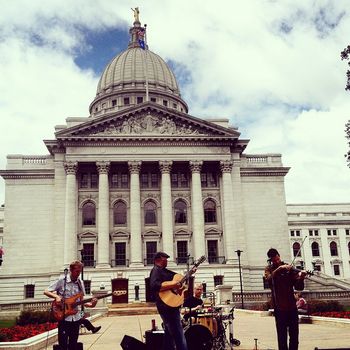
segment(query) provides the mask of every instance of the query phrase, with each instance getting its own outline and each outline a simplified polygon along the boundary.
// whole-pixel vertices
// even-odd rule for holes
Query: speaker
[[[147,350],[162,349],[164,335],[164,331],[153,331],[149,330],[145,332],[146,348]]]
[[[133,337],[126,335],[125,335],[122,340],[120,344],[123,350],[146,350],[146,344]]]
[[[75,348],[73,349],[69,347],[68,350],[83,350],[83,344],[84,343],[78,342]],[[57,345],[53,345],[53,350],[67,350],[62,348],[64,347],[60,347],[62,346],[56,344]]]
[[[315,350],[350,350],[350,349],[349,347],[345,348],[321,348],[315,347]]]

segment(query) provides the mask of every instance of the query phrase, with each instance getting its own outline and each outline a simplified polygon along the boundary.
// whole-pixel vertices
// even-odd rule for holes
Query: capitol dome
[[[169,67],[161,57],[149,50],[147,44],[143,41],[144,37],[144,33],[146,28],[141,26],[140,22],[134,22],[134,26],[129,30],[131,38],[127,49],[112,59],[103,72],[98,84],[97,89],[96,96],[90,106],[90,112],[92,117],[101,115],[112,110],[118,110],[145,102],[151,102],[160,104],[168,108],[176,109],[181,112],[188,113],[188,105],[182,100],[177,82],[174,74]]]

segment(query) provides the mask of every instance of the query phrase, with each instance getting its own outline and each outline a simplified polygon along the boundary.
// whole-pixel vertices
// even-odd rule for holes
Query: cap
[[[157,252],[154,256],[154,260],[155,260],[162,257],[169,258],[170,256],[164,252]]]
[[[268,252],[267,253],[268,258],[271,258],[277,256],[275,255],[279,255],[278,251],[274,248],[270,248]]]

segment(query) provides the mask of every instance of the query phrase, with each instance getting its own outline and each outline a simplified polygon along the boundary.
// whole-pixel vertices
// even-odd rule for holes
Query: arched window
[[[313,242],[311,245],[312,255],[313,257],[317,256],[320,256],[319,249],[319,244],[317,242]]]
[[[204,204],[204,219],[205,223],[216,223],[217,219],[216,210],[216,205],[214,201],[209,199],[210,200],[206,200]]]
[[[82,220],[83,226],[95,226],[96,224],[96,209],[94,203],[90,202],[88,202],[84,204],[82,208]]]
[[[144,220],[145,224],[157,224],[157,209],[156,204],[152,201],[147,201],[144,206]]]
[[[301,255],[300,247],[300,243],[296,242],[293,245],[293,256],[296,257],[296,256],[300,257]]]
[[[175,223],[178,224],[186,224],[187,222],[187,207],[186,203],[182,200],[177,200],[174,205],[174,211]]]
[[[330,252],[331,256],[338,256],[338,254],[337,243],[333,241],[330,244]]]
[[[126,225],[127,221],[127,208],[125,203],[121,201],[117,201],[114,205],[113,209],[114,221],[114,225]]]
[[[350,256],[350,241],[348,244],[348,248],[349,254]]]

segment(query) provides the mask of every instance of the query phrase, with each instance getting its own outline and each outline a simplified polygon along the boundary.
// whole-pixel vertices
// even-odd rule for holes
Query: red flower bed
[[[23,326],[15,326],[8,328],[0,328],[0,341],[5,342],[18,341],[29,338],[47,331],[57,328],[57,323],[47,323],[41,324],[30,324]]]
[[[335,318],[345,318],[350,319],[350,311],[333,311],[331,312],[318,312],[312,313],[312,316],[332,317]]]

